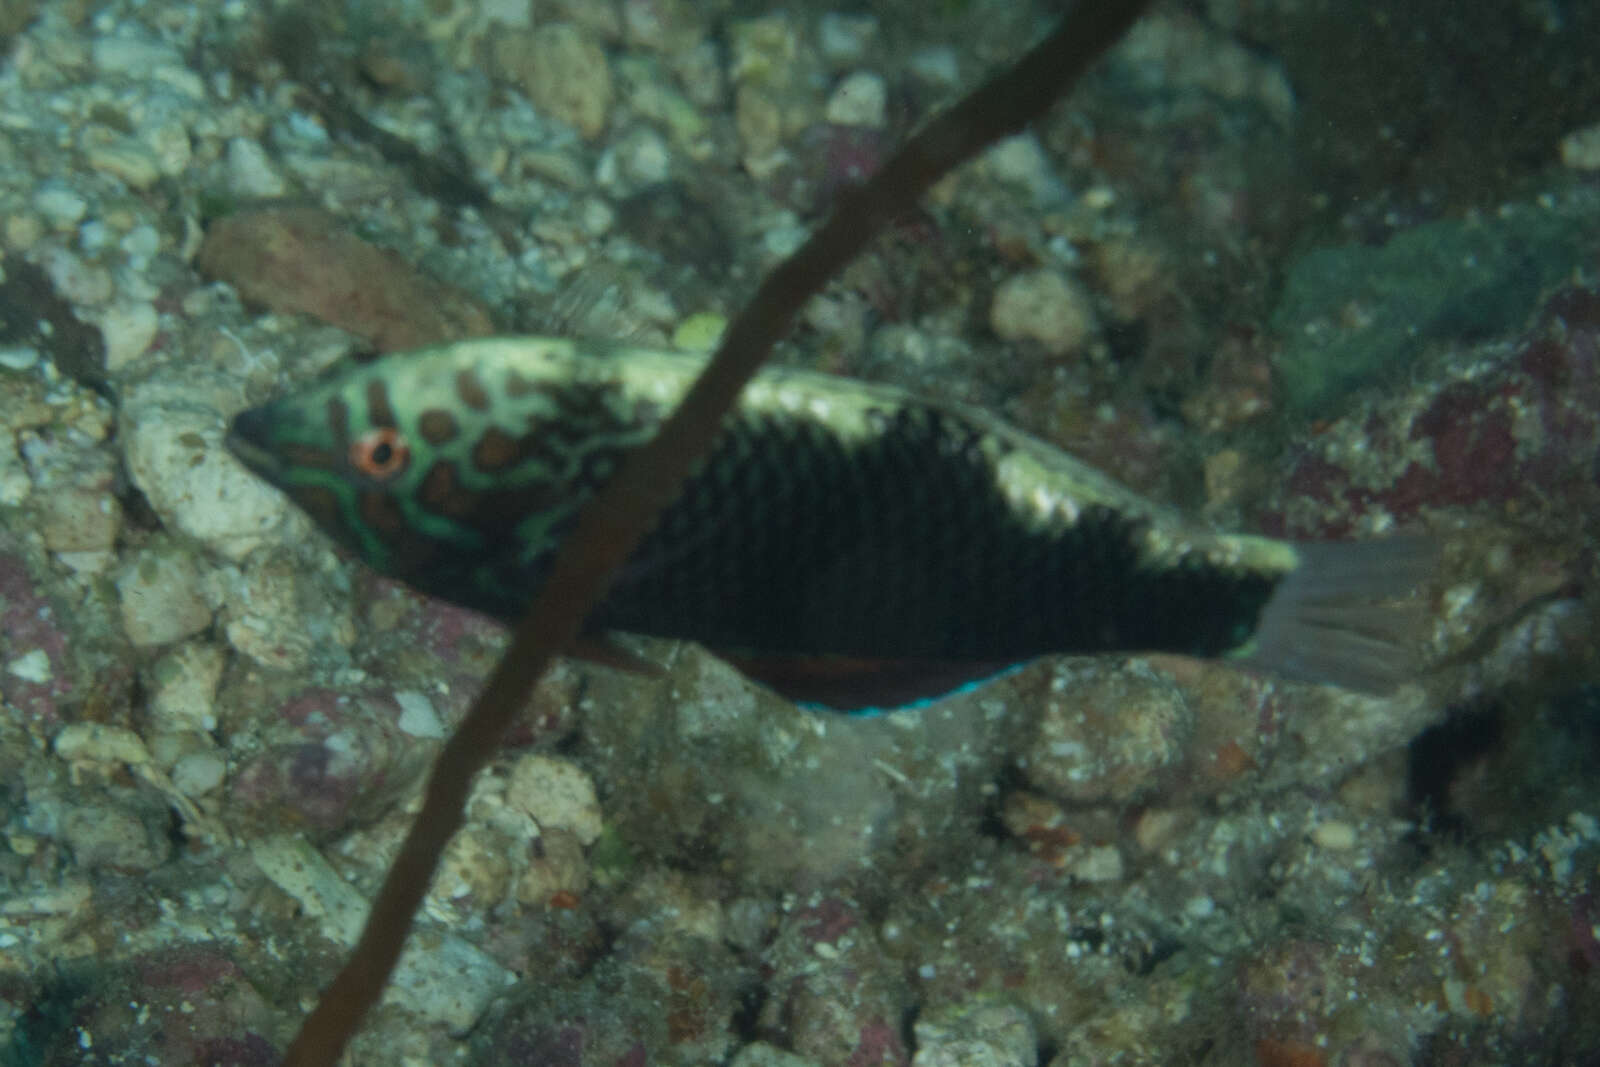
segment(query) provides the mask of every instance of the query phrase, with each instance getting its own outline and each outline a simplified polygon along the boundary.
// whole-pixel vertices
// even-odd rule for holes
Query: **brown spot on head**
[[[490,397],[479,378],[473,372],[464,370],[457,374],[455,380],[456,389],[459,397],[468,407],[478,411],[486,411],[490,406]]]
[[[377,490],[368,490],[360,494],[359,505],[361,519],[386,541],[392,543],[403,534],[407,526],[405,518],[391,493]]]
[[[454,439],[460,430],[454,417],[447,411],[440,409],[429,409],[421,414],[418,420],[418,433],[423,440],[431,445],[441,445]]]
[[[534,392],[537,387],[534,382],[524,377],[515,368],[507,371],[504,386],[507,395],[511,397],[521,397]]]
[[[455,518],[466,518],[471,516],[478,501],[477,495],[460,487],[457,477],[455,465],[447,461],[436,461],[427,471],[418,489],[417,501],[429,511]]]
[[[398,425],[387,395],[387,386],[382,380],[373,379],[366,385],[365,394],[368,410],[368,421],[375,427],[392,429]]]
[[[349,436],[348,410],[343,400],[337,397],[331,397],[327,403],[327,414],[328,426],[333,436],[336,453],[343,453],[348,446]]]
[[[520,451],[517,439],[496,427],[491,427],[482,434],[472,450],[472,461],[479,470],[489,473],[497,471],[509,465],[518,459]]]
[[[303,510],[323,529],[342,534],[344,526],[343,516],[339,506],[339,498],[332,490],[318,486],[296,486],[288,492],[291,497],[299,507]]]

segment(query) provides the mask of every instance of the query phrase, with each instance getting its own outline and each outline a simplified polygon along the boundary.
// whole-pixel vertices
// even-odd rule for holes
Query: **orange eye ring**
[[[373,428],[352,443],[349,450],[349,462],[356,471],[370,478],[386,480],[403,472],[409,464],[410,450],[403,435],[394,428]]]

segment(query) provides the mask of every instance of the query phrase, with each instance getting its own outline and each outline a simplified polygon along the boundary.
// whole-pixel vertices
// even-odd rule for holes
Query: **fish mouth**
[[[229,451],[248,468],[258,475],[269,480],[276,480],[283,470],[283,461],[267,443],[270,439],[270,419],[264,408],[257,407],[240,412],[233,417],[224,437],[224,442]]]

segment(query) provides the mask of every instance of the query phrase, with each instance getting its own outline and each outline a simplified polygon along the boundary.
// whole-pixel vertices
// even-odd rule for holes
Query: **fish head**
[[[405,502],[419,490],[418,468],[431,458],[418,452],[416,432],[403,424],[388,397],[394,386],[373,365],[343,364],[301,390],[239,413],[231,420],[225,441],[232,454],[255,474],[279,489],[347,550],[380,571],[400,577],[424,560],[418,558],[426,540],[419,538]],[[454,539],[467,535],[465,529],[452,532]]]
[[[621,451],[648,436],[649,427],[607,392],[613,383],[579,378],[570,360],[539,358],[546,353],[505,342],[463,343],[336,366],[316,382],[234,417],[225,440],[241,463],[286,494],[340,544],[374,569],[437,596],[506,617],[519,616],[534,575],[548,560],[580,504],[609,473]]]

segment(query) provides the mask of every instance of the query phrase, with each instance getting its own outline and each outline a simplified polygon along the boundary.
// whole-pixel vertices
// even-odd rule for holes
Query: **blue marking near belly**
[[[807,701],[797,701],[796,706],[806,711],[833,714],[843,714],[853,717],[875,717],[902,712],[912,712],[921,711],[941,701],[972,692],[1000,679],[1016,674],[1035,661],[1027,660],[1008,666],[988,675],[967,681],[947,691],[890,707],[866,707],[843,711],[825,704]]]

